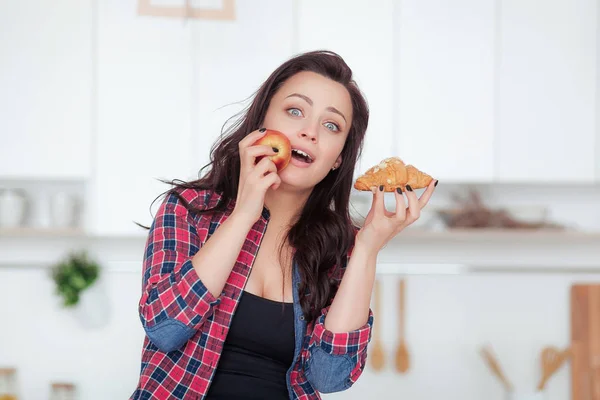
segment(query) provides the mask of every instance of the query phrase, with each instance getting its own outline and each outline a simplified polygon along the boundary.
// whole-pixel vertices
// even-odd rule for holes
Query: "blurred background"
[[[371,120],[358,173],[394,154],[440,180],[435,195],[417,223],[401,234],[380,253],[377,284],[373,299],[377,320],[371,350],[368,367],[354,388],[324,398],[355,399],[567,400],[600,399],[600,288],[600,249],[599,2],[591,0],[243,0],[59,0],[4,0],[0,6],[0,398],[25,400],[73,398],[90,400],[127,399],[137,384],[144,333],[137,314],[146,231],[134,223],[150,224],[158,203],[150,203],[169,187],[158,179],[194,179],[208,160],[210,148],[227,119],[237,113],[272,70],[289,57],[305,50],[330,49],[344,56],[371,105]],[[369,193],[354,193],[351,201],[358,224],[369,208]],[[494,361],[503,369],[504,382],[494,370]]]

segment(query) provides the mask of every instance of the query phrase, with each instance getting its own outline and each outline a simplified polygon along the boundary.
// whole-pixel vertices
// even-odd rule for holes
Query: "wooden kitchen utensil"
[[[600,284],[576,284],[571,287],[571,360],[571,400],[600,400]]]
[[[377,278],[374,283],[374,321],[373,338],[372,347],[370,350],[371,367],[376,371],[380,371],[384,367],[385,361],[384,351],[380,335],[381,327],[381,309],[380,296],[381,298],[380,289],[380,283]]]
[[[492,352],[490,348],[486,346],[481,349],[480,352],[486,363],[492,372],[501,382],[507,391],[512,391],[513,387],[506,377],[502,370],[498,361]]]
[[[600,288],[595,285],[589,293],[589,336],[590,340],[589,353],[589,364],[591,379],[591,391],[593,400],[600,400],[600,318],[597,317],[600,313]]]
[[[541,364],[542,376],[537,388],[538,391],[542,391],[545,387],[548,380],[563,364],[570,356],[570,350],[566,349],[562,351],[554,347],[545,347],[541,353],[540,362]]]
[[[405,339],[405,279],[401,278],[399,284],[398,292],[399,300],[399,341],[395,357],[395,362],[396,370],[401,373],[406,373],[410,367],[410,359]]]

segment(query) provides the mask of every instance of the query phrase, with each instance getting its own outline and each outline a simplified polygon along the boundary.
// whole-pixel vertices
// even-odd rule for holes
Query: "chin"
[[[320,178],[316,172],[311,170],[311,168],[294,168],[294,166],[289,166],[279,173],[282,182],[282,186],[284,185],[295,190],[310,190],[318,184],[324,177]]]

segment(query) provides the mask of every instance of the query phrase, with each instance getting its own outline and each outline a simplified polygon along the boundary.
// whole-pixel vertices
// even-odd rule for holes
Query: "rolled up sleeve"
[[[308,354],[304,363],[304,371],[308,380],[320,393],[330,393],[346,390],[356,382],[364,370],[367,357],[367,349],[371,339],[373,324],[373,312],[369,308],[367,321],[364,325],[355,330],[344,332],[332,332],[325,327],[325,319],[330,308],[329,306],[322,309],[319,317],[315,320],[313,328],[308,344]],[[341,268],[333,267],[331,277],[340,283],[352,253],[352,247],[348,253]],[[355,228],[355,235],[359,229]]]
[[[333,332],[325,328],[324,321],[329,308],[327,308],[322,313],[315,324],[310,345],[317,346],[324,350],[327,354],[334,355],[348,355],[353,356],[362,353],[368,346],[371,336],[371,329],[373,321],[373,314],[370,309],[367,323],[361,327],[355,330],[347,332]]]
[[[213,307],[221,301],[212,295],[200,279],[192,265],[192,258],[200,248],[201,242],[193,222],[184,206],[174,195],[170,195],[159,208],[150,230],[146,246],[143,268],[143,281],[142,294],[139,304],[139,314],[144,328],[149,338],[161,350],[170,351],[180,347],[193,335],[212,313]]]
[[[373,314],[371,309],[366,324],[356,330],[345,332],[332,332],[325,327],[324,322],[329,308],[325,308],[317,319],[308,345],[308,356],[304,366],[306,377],[317,390],[322,393],[331,393],[346,390],[356,382],[364,370],[366,362],[368,345],[371,339],[373,320]]]

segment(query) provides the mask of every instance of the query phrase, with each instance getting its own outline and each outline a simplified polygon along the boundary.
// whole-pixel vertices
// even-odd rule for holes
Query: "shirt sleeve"
[[[358,379],[364,370],[366,363],[368,345],[370,341],[373,321],[373,315],[370,309],[367,324],[355,330],[347,332],[333,332],[325,329],[324,322],[328,307],[316,321],[308,346],[308,358],[305,363],[305,371],[307,377],[321,393],[330,393],[345,390],[352,386]]]
[[[349,388],[355,383],[365,369],[368,345],[371,339],[373,323],[373,312],[369,308],[367,323],[355,330],[344,332],[332,332],[325,327],[325,319],[330,307],[323,308],[320,315],[316,320],[308,344],[308,354],[304,368],[307,378],[317,390],[323,393],[329,393],[341,391]],[[340,271],[339,281],[343,273],[343,267]]]
[[[192,265],[192,259],[202,245],[194,222],[183,203],[173,194],[169,194],[158,210],[150,229],[144,253],[142,293],[139,304],[140,319],[149,338],[162,351],[170,351],[180,347],[191,338],[211,314],[214,308],[220,301],[212,295],[200,279]]]
[[[325,328],[324,321],[330,307],[326,307],[316,321],[309,345],[317,346],[323,350],[328,354],[333,355],[348,355],[353,357],[364,353],[371,339],[371,329],[373,322],[373,313],[369,308],[369,314],[367,322],[361,327],[355,330],[347,332],[333,332]],[[357,359],[353,361],[359,362],[360,360]]]

